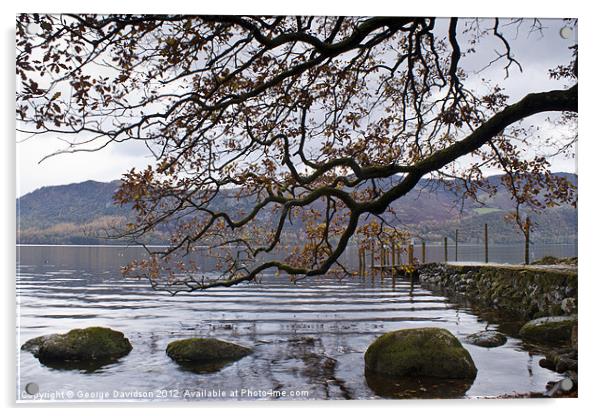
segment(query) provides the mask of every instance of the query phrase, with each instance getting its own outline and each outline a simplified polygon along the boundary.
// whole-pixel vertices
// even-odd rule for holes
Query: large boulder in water
[[[166,351],[167,355],[185,368],[197,372],[209,372],[218,371],[225,366],[250,354],[252,350],[246,347],[212,338],[190,338],[174,341],[168,344]]]
[[[451,379],[472,379],[476,378],[477,370],[469,353],[461,344],[459,340],[447,330],[439,328],[416,328],[395,331],[384,334],[371,344],[365,354],[365,369],[367,373],[374,373],[392,377],[418,376]]]
[[[562,316],[544,317],[532,320],[528,322],[520,329],[519,334],[524,339],[536,342],[552,343],[555,342],[566,342],[571,340],[572,327],[577,324],[577,317],[573,315],[574,316]]]
[[[109,328],[97,327],[89,327],[82,329],[74,329],[64,334],[54,334],[34,338],[23,344],[22,349],[30,352],[42,362],[105,362],[115,360],[126,355],[132,350],[132,346],[123,333]]]

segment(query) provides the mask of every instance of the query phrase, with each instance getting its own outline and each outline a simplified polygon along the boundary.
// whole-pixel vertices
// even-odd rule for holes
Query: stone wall
[[[573,314],[577,312],[577,272],[572,270],[529,266],[483,265],[459,265],[432,263],[418,266],[418,274],[421,282],[437,286],[453,293],[467,296],[470,300],[481,304],[508,312],[514,313],[524,318],[529,319],[545,316],[552,316]]]

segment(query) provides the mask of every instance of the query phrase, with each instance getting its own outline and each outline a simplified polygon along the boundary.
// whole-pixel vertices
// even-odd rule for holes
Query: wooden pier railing
[[[373,277],[376,272],[382,275],[390,274],[400,274],[404,273],[408,270],[408,266],[414,265],[418,260],[414,256],[414,246],[412,242],[402,241],[391,241],[387,243],[386,241],[371,239],[368,244],[361,244],[358,252],[359,276],[366,276],[369,272]],[[524,233],[525,235],[525,244],[524,263],[529,264],[530,249],[529,251],[531,224],[527,216]],[[488,224],[485,222],[483,232],[483,262],[489,263],[489,233]],[[454,242],[454,261],[459,262],[459,246],[460,234],[459,229],[455,229]],[[442,241],[443,251],[443,260],[446,264],[449,260],[448,251],[448,237],[444,236]],[[427,263],[427,252],[426,243],[423,239],[421,242],[421,257],[420,262],[423,264]]]

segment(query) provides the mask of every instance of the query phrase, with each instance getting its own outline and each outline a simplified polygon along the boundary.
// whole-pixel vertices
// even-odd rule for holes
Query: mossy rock
[[[571,340],[572,327],[577,324],[577,317],[573,315],[574,316],[560,316],[544,317],[532,320],[523,325],[519,332],[519,336],[529,341],[549,343],[556,342],[566,342]]]
[[[36,357],[38,357],[39,351],[43,343],[51,337],[58,335],[56,333],[51,335],[46,335],[33,338],[24,343],[21,347],[21,350],[30,352]]]
[[[473,380],[476,376],[477,370],[469,353],[461,344],[459,340],[447,330],[439,328],[416,328],[395,331],[382,335],[370,345],[364,356],[366,372],[396,377],[419,376],[449,379],[466,379]]]
[[[82,329],[74,329],[64,334],[54,334],[34,338],[26,342],[21,348],[30,352],[42,362],[89,362],[100,361],[104,362],[114,360],[126,355],[132,350],[132,346],[123,333],[108,328],[98,327],[90,327]]]
[[[203,372],[217,371],[227,364],[240,359],[250,354],[252,350],[246,347],[212,338],[192,338],[174,341],[168,344],[166,351],[167,355],[175,361],[194,371]]]
[[[503,345],[507,342],[507,337],[503,334],[497,331],[485,330],[467,336],[466,340],[470,343],[478,346],[490,348],[497,347]]]

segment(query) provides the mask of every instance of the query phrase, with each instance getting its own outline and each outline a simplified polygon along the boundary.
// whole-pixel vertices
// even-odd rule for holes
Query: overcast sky
[[[86,180],[107,181],[119,179],[123,173],[134,167],[139,168],[154,163],[147,150],[141,143],[128,142],[115,144],[100,151],[89,153],[84,152],[54,156],[39,163],[44,156],[64,147],[64,143],[58,138],[38,136],[25,140],[25,136],[17,134],[17,197],[44,186],[81,182]],[[512,67],[511,77],[503,82],[512,102],[530,92],[543,91],[563,87],[547,77],[547,70],[559,63],[569,62],[570,53],[568,47],[575,42],[576,32],[571,39],[563,39],[558,31],[565,25],[559,20],[542,20],[547,28],[543,37],[538,34],[527,35],[525,30],[515,38],[510,36],[516,59],[522,64],[523,73]],[[576,172],[576,160],[554,159],[552,165],[552,171],[561,171]],[[479,76],[475,76],[473,82],[479,82],[482,77],[498,80],[504,77],[503,66],[498,65],[484,72]],[[535,121],[545,134],[555,135],[560,133],[545,122],[545,117],[538,117]],[[489,58],[481,56],[478,61],[464,61],[466,67],[481,68],[487,63]],[[501,44],[496,44],[495,49],[502,51]]]

